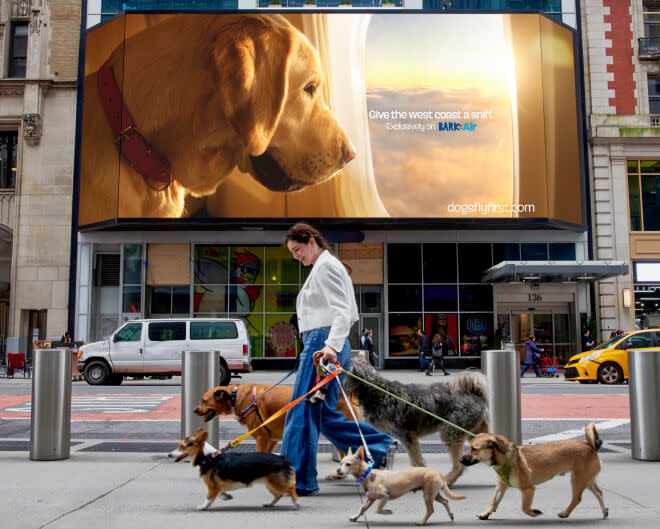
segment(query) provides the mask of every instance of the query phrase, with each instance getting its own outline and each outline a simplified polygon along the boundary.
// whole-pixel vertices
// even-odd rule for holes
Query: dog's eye
[[[310,83],[305,86],[304,91],[310,95],[311,96],[313,96],[315,94],[316,90],[316,86],[314,83]]]

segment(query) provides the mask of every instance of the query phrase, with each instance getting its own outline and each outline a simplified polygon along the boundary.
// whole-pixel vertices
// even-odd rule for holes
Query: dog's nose
[[[355,158],[356,154],[355,148],[349,143],[342,146],[342,158],[344,162],[344,163],[348,163]]]
[[[479,461],[467,454],[462,457],[461,456],[460,462],[465,466],[470,466],[475,464]]]

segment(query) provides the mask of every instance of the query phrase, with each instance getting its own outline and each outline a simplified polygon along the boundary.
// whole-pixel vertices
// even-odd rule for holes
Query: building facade
[[[632,263],[630,273],[598,282],[596,303],[600,322],[601,338],[607,338],[613,330],[660,326],[660,151],[658,89],[660,78],[660,3],[640,0],[587,0],[582,3],[586,90],[592,187],[594,253],[597,258],[620,260]]]
[[[67,328],[71,246],[71,232],[77,73],[81,2],[73,0],[12,0],[0,3],[0,40],[2,51],[0,58],[0,205],[0,329],[4,351],[25,353],[29,358],[33,338],[60,337]]]
[[[530,333],[550,352],[564,360],[579,350],[580,331],[593,319],[592,284],[600,279],[602,286],[628,268],[618,254],[591,254],[586,149],[583,140],[578,18],[573,1],[488,4],[452,1],[450,13],[400,15],[359,15],[338,24],[330,11],[311,11],[308,17],[293,13],[288,19],[314,46],[327,79],[323,95],[359,153],[333,180],[296,193],[275,192],[257,183],[241,166],[209,192],[190,193],[174,215],[138,207],[126,187],[130,181],[158,198],[185,184],[187,169],[199,159],[177,166],[180,139],[170,145],[149,122],[150,101],[138,95],[162,84],[160,67],[148,72],[131,58],[158,34],[144,23],[147,10],[113,18],[111,3],[90,3],[87,13],[85,105],[98,98],[100,105],[82,108],[78,217],[74,325],[76,339],[99,340],[125,321],[142,317],[242,315],[249,324],[255,366],[282,366],[296,355],[295,298],[309,271],[291,259],[282,241],[286,229],[294,220],[307,219],[324,231],[340,258],[350,265],[361,320],[349,338],[357,348],[359,328],[373,328],[380,366],[393,367],[415,364],[415,331],[421,327],[429,338],[438,333],[446,337],[457,365],[477,363],[482,350],[513,342],[521,352]],[[459,72],[445,80],[424,77],[403,99],[393,99],[393,76],[384,75],[388,61],[408,67],[399,35],[416,36],[418,24],[428,24],[443,38],[459,28],[474,33],[482,23],[490,48],[481,48],[473,68],[482,78],[461,70],[457,63],[436,66]],[[164,154],[173,169],[168,182],[133,169],[142,159],[133,160],[112,142],[112,121],[102,80],[122,77],[122,112],[129,112],[142,139]],[[150,22],[171,35],[202,23],[189,12],[167,19],[150,18]],[[459,17],[461,9],[486,9],[490,18]],[[188,137],[186,119],[172,118],[183,138]],[[550,16],[513,13],[512,9],[535,9]],[[451,107],[470,89],[470,102]],[[168,95],[152,111],[162,116]],[[424,115],[414,98],[425,93]],[[203,20],[209,36],[218,21]],[[167,60],[176,64],[178,51],[175,45]],[[98,174],[106,174],[102,184],[89,184]],[[105,142],[106,157],[93,150]],[[205,82],[204,74],[181,72]],[[111,186],[105,195],[94,194],[105,185]],[[411,114],[430,123],[408,121]],[[417,54],[424,58],[424,46],[416,46]],[[344,54],[353,64],[334,59]],[[97,134],[105,128],[110,142]],[[99,170],[98,160],[112,160]],[[539,53],[524,55],[531,45]],[[176,94],[174,84],[162,92]],[[367,85],[366,95],[353,90]],[[196,120],[197,131],[207,125]]]

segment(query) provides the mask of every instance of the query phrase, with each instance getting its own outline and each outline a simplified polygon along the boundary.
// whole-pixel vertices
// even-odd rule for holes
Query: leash
[[[365,380],[349,371],[343,370],[343,372],[365,384],[366,384],[388,395],[401,401],[422,412],[427,414],[436,419],[449,425],[475,438],[476,434],[465,429],[417,405],[406,400],[401,397],[390,392],[366,380]]]
[[[278,418],[292,408],[298,404],[309,395],[315,392],[340,374],[343,370],[336,370],[325,377],[306,393],[300,397],[292,401],[269,417],[268,419],[255,428],[240,436],[232,441],[226,446],[219,451],[223,453],[231,448],[233,448],[250,436],[255,432]]]
[[[291,371],[280,380],[269,388],[258,397],[254,398],[252,402],[244,409],[240,413],[240,417],[244,417],[260,398],[277,386],[279,385],[296,372],[297,368],[298,367],[294,367]],[[258,413],[258,408],[257,411]]]

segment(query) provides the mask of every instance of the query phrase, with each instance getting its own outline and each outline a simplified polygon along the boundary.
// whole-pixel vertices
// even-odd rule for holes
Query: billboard
[[[87,32],[79,182],[79,226],[115,219],[172,218],[253,219],[324,218],[377,219],[491,219],[548,218],[582,225],[580,138],[574,60],[575,32],[538,14],[328,13],[297,12],[282,14],[124,14]]]

